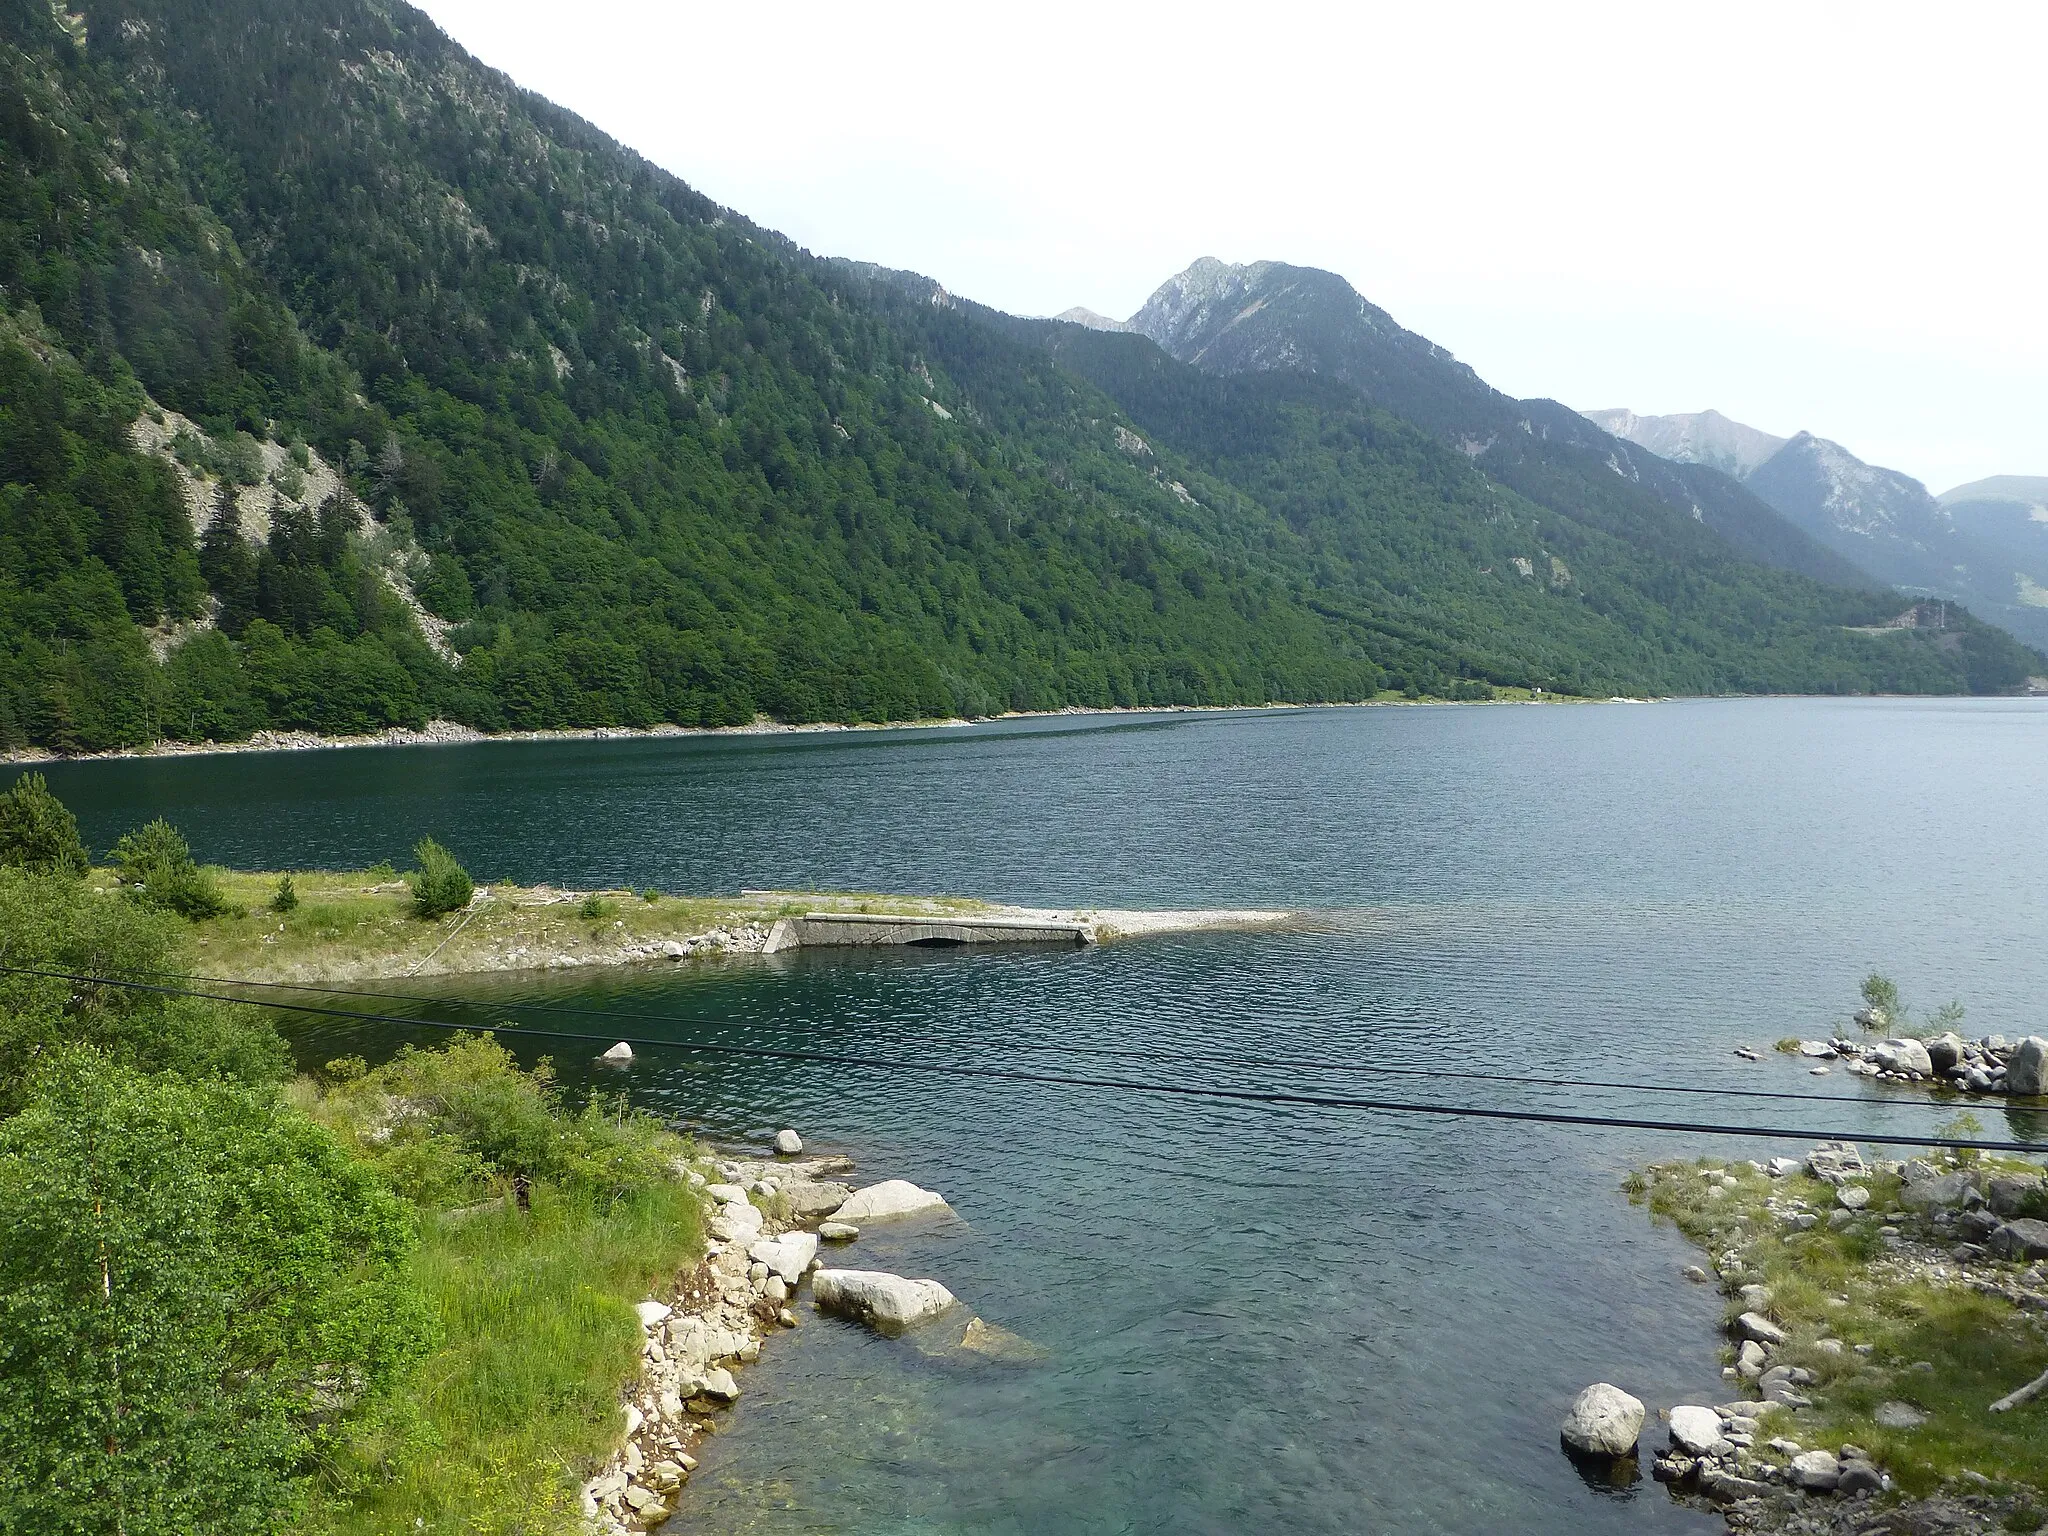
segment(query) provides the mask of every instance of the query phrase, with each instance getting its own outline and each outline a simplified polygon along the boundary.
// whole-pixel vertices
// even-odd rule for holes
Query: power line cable
[[[1453,1069],[1407,1068],[1373,1063],[1319,1062],[1283,1057],[1259,1057],[1200,1051],[1163,1052],[1094,1047],[1063,1042],[1055,1044],[1019,1043],[1016,1048],[1062,1054],[1153,1063],[1218,1065],[1250,1070],[1274,1069],[1483,1082],[1520,1086],[1574,1088],[1865,1106],[1879,1102],[1868,1097],[1747,1088],[1541,1077]],[[639,1023],[673,1022],[659,1015],[540,1002],[498,1002],[300,983],[261,982],[208,976],[184,976],[188,980],[217,985],[368,998],[438,1006],[542,1012]],[[1943,1110],[1951,1107],[1931,1100],[1895,1103],[1898,1108]],[[258,1000],[238,999],[259,1006]]]
[[[1361,1110],[1495,1121],[1791,1141],[1853,1139],[1877,1145],[2040,1154],[2043,1145],[2017,1141],[1813,1130],[1781,1127],[1690,1122],[1315,1095],[1273,1090],[1203,1088],[1126,1079],[1078,1077],[1014,1069],[824,1052],[626,1037],[627,1045],[872,1070],[925,1072],[958,1077],[1137,1093],[1203,1101],[1243,1102],[1273,1106]],[[204,991],[74,973],[0,965],[0,974],[24,975],[347,1019],[458,1032],[483,1032],[604,1043],[612,1036],[504,1025],[485,1031],[443,1021],[279,1001],[259,1001]]]

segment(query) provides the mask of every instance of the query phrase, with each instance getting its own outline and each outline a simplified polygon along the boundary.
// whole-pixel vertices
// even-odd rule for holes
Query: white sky
[[[1661,413],[1712,408],[1779,435],[1807,428],[1940,489],[1993,473],[2048,474],[2048,5],[1831,0],[1657,4],[1296,3],[754,4],[691,0],[425,0],[425,8],[474,54],[592,121],[714,198],[816,250],[918,270],[963,295],[1022,314],[1082,305],[1122,317],[1200,254],[1325,266],[1512,394]]]

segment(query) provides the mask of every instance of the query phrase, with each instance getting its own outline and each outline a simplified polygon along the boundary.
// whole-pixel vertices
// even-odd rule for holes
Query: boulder
[[[1897,1400],[1880,1403],[1874,1413],[1875,1422],[1884,1427],[1894,1429],[1910,1429],[1919,1427],[1927,1421],[1927,1414],[1912,1404]]]
[[[1669,1417],[1670,1440],[1673,1447],[1693,1457],[1717,1457],[1724,1454],[1731,1448],[1722,1431],[1720,1415],[1713,1408],[1687,1405],[1672,1407]]]
[[[2013,1095],[2034,1096],[2048,1094],[2048,1040],[2035,1036],[2026,1039],[2013,1049],[2006,1062],[2006,1091]]]
[[[740,1390],[730,1371],[722,1367],[716,1367],[705,1373],[701,1383],[701,1394],[716,1401],[729,1402],[735,1401],[740,1394]]]
[[[1050,1352],[1042,1346],[997,1325],[990,1324],[977,1317],[970,1320],[958,1347],[962,1350],[995,1361],[1014,1364],[1042,1362],[1050,1358]]]
[[[793,1231],[776,1238],[756,1241],[748,1249],[749,1259],[766,1265],[770,1273],[792,1287],[797,1284],[808,1269],[817,1252],[819,1240],[816,1233]]]
[[[1844,1210],[1857,1211],[1867,1207],[1871,1198],[1870,1191],[1866,1186],[1850,1184],[1845,1184],[1837,1188],[1837,1202]]]
[[[1763,1374],[1768,1356],[1763,1346],[1753,1340],[1745,1340],[1738,1351],[1737,1370],[1744,1379],[1755,1380]]]
[[[829,1215],[838,1209],[853,1193],[852,1187],[844,1183],[794,1180],[782,1187],[780,1192],[792,1219],[801,1222],[813,1220]]]
[[[1756,1311],[1745,1311],[1736,1319],[1735,1328],[1742,1337],[1770,1347],[1781,1345],[1786,1336],[1780,1327]]]
[[[1897,1198],[1903,1207],[1924,1212],[1959,1207],[1964,1204],[1974,1186],[1968,1174],[1961,1172],[1952,1172],[1929,1179],[1913,1180],[1902,1184]]]
[[[817,1234],[822,1240],[829,1242],[848,1242],[856,1240],[860,1234],[860,1228],[849,1223],[834,1221],[826,1221],[819,1226]]]
[[[1946,1074],[1962,1064],[1967,1048],[1964,1042],[1951,1031],[1924,1042],[1924,1046],[1935,1073]]]
[[[854,1223],[893,1218],[949,1209],[943,1197],[934,1192],[922,1189],[907,1180],[896,1179],[861,1188],[831,1213],[837,1221]]]
[[[2031,1198],[2039,1196],[2043,1190],[2043,1180],[2037,1177],[1999,1177],[1991,1180],[1987,1186],[1986,1195],[1991,1212],[2003,1218],[2011,1219],[2020,1215],[2023,1206]]]
[[[707,1184],[704,1192],[719,1203],[744,1202],[748,1200],[747,1190],[741,1185],[728,1182]]]
[[[813,1298],[820,1309],[845,1315],[885,1333],[896,1333],[942,1313],[956,1303],[954,1297],[943,1285],[932,1279],[908,1279],[883,1272],[822,1269],[813,1276]]]
[[[670,1306],[656,1300],[649,1299],[636,1304],[635,1310],[642,1328],[649,1329],[656,1327],[664,1322],[670,1317],[672,1310]]]
[[[1806,1040],[1798,1042],[1798,1053],[1804,1057],[1812,1059],[1834,1059],[1838,1054],[1830,1042],[1818,1040]]]
[[[1700,1468],[1699,1487],[1702,1494],[1714,1502],[1721,1504],[1733,1504],[1747,1499],[1760,1497],[1769,1491],[1768,1485],[1727,1472],[1711,1466]]]
[[[1884,1486],[1883,1476],[1873,1464],[1865,1459],[1843,1461],[1836,1486],[1836,1492],[1846,1496],[1853,1496],[1860,1493],[1874,1493],[1882,1491]]]
[[[763,1213],[748,1202],[742,1200],[726,1203],[711,1224],[714,1234],[728,1240],[747,1241],[762,1228]]]
[[[1873,1050],[1872,1057],[1886,1070],[1914,1073],[1924,1077],[1933,1075],[1933,1066],[1928,1048],[1921,1041],[1901,1038],[1885,1041]]]
[[[631,1062],[634,1054],[631,1047],[628,1043],[621,1041],[601,1053],[597,1059],[604,1062],[617,1064]]]
[[[1644,1406],[1640,1400],[1604,1381],[1588,1386],[1575,1398],[1561,1426],[1561,1437],[1566,1447],[1584,1454],[1618,1457],[1630,1454],[1636,1446],[1644,1418]]]
[[[1841,1473],[1840,1463],[1832,1452],[1821,1450],[1803,1452],[1792,1459],[1787,1470],[1788,1480],[1795,1486],[1811,1492],[1832,1492],[1839,1484]]]
[[[785,1128],[777,1133],[774,1139],[774,1147],[777,1154],[791,1156],[801,1154],[804,1149],[804,1142],[795,1130]]]
[[[2048,1258],[2048,1221],[2032,1218],[2023,1218],[2005,1224],[1990,1234],[1985,1246],[1996,1256],[2015,1261]]]

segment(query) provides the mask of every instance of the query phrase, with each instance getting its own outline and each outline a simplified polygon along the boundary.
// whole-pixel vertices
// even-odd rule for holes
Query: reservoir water
[[[946,892],[1055,905],[1281,905],[1314,913],[1298,931],[1170,937],[1085,951],[792,956],[630,973],[496,978],[452,988],[438,1015],[674,1039],[604,1082],[719,1139],[757,1139],[786,1123],[860,1160],[863,1177],[907,1176],[947,1194],[960,1220],[868,1231],[847,1262],[939,1278],[980,1315],[1045,1347],[1045,1364],[972,1363],[817,1318],[772,1343],[691,1486],[677,1527],[706,1532],[1713,1532],[1719,1521],[1673,1504],[1659,1486],[1589,1483],[1558,1453],[1557,1422],[1580,1386],[1605,1378],[1658,1406],[1721,1399],[1717,1297],[1679,1276],[1695,1255],[1621,1193],[1626,1171],[1652,1156],[1798,1151],[1803,1144],[1264,1104],[691,1053],[690,1041],[794,1048],[1159,1082],[1850,1133],[1930,1133],[1953,1113],[1837,1074],[1813,1079],[1768,1047],[1842,1023],[1866,971],[1883,968],[1921,1008],[1960,998],[1970,1034],[2048,1030],[2048,899],[2040,833],[2048,783],[2048,706],[2032,701],[1756,701],[1569,707],[1386,708],[1043,720],[903,732],[332,751],[58,765],[48,773],[96,848],[157,813],[181,825],[203,859],[250,867],[361,867],[435,834],[484,879],[713,891],[759,886]],[[1443,1071],[1778,1090],[1811,1103],[1434,1078]],[[400,1029],[296,1026],[304,1060],[392,1047]],[[2044,1116],[1978,1104],[1987,1134],[2048,1140]],[[555,1052],[572,1087],[594,1080],[585,1042]],[[540,1002],[639,1015],[628,1024],[533,1010]]]

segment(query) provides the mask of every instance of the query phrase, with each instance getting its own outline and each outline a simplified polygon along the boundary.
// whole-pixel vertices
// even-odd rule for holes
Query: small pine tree
[[[278,914],[286,914],[295,910],[299,904],[299,900],[291,873],[287,871],[281,875],[270,903],[271,909]]]
[[[0,794],[0,864],[20,868],[39,874],[83,875],[89,867],[89,855],[79,835],[76,819],[62,801],[48,790],[44,777],[38,773],[24,773],[12,788]]]
[[[462,908],[470,901],[474,887],[470,876],[449,851],[428,836],[416,844],[415,853],[420,867],[406,876],[412,895],[414,915],[428,920]]]

